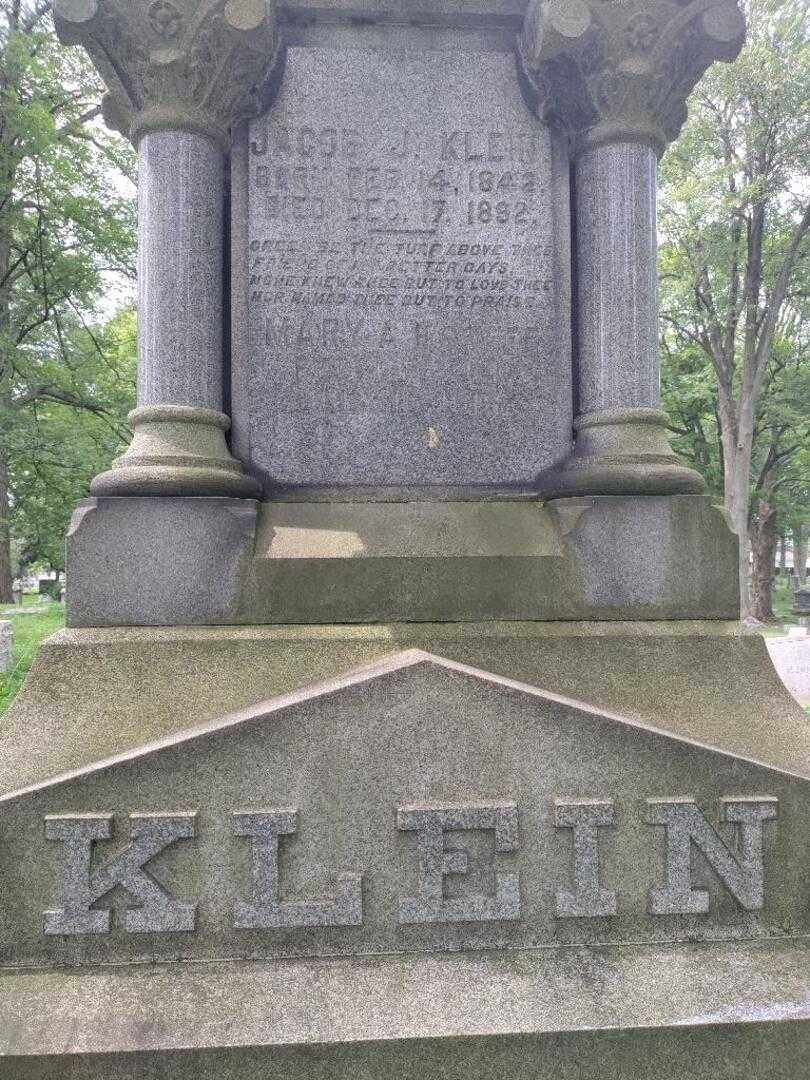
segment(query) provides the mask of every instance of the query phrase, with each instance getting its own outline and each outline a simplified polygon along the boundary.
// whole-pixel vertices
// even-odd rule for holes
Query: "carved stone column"
[[[278,53],[272,0],[55,0],[55,23],[61,40],[85,46],[109,88],[103,111],[108,124],[130,137],[139,149],[139,348],[138,407],[131,415],[135,438],[125,455],[93,482],[92,492],[99,495],[256,495],[258,486],[229,452],[225,439],[231,421],[223,411],[223,313],[224,167],[231,126],[264,105]]]
[[[711,62],[736,58],[744,39],[744,21],[734,0],[531,0],[522,43],[523,66],[545,116],[568,131],[573,161],[576,287],[575,302],[576,377],[578,400],[575,451],[563,467],[540,478],[543,495],[700,493],[705,487],[699,475],[679,462],[668,444],[665,413],[660,412],[656,237],[657,158],[678,134],[686,118],[686,99]]]

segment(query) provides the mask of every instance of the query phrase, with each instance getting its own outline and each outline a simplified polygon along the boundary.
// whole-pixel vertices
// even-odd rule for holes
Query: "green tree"
[[[805,353],[784,357],[778,349],[763,399],[754,440],[752,489],[749,516],[749,534],[751,546],[751,573],[750,612],[756,618],[764,622],[773,617],[772,598],[776,572],[776,553],[780,534],[786,520],[796,521],[806,511],[810,468],[810,366]]]
[[[66,435],[69,428],[68,410],[87,415],[75,428],[86,432],[71,442],[75,449],[93,427],[86,418],[95,416],[98,436],[105,416],[121,434],[119,372],[109,372],[116,359],[93,328],[110,307],[117,283],[134,277],[134,204],[131,180],[134,169],[132,153],[124,141],[106,133],[99,121],[102,87],[82,51],[61,49],[54,36],[49,4],[38,0],[0,0],[0,603],[11,598],[10,522],[12,477],[18,502],[31,495],[32,448],[41,449],[36,490],[41,494],[49,473],[58,493],[56,455],[49,471],[46,447],[61,424]],[[112,443],[99,438],[94,445],[112,454]],[[15,517],[22,522],[26,508],[15,505]],[[27,519],[36,517],[32,506]]]
[[[91,478],[107,467],[129,432],[122,419],[134,404],[134,386],[137,357],[137,329],[134,309],[126,307],[104,326],[89,331],[74,327],[65,339],[74,378],[74,391],[80,400],[104,402],[97,408],[79,408],[53,399],[33,400],[25,407],[20,407],[9,436],[11,511],[11,534],[21,545],[23,563],[43,562],[58,571],[64,570],[65,536],[75,504],[85,495]]]
[[[754,431],[748,523],[747,528],[751,554],[750,614],[763,621],[772,617],[772,592],[775,576],[775,554],[780,537],[790,528],[801,540],[803,524],[810,512],[810,355],[800,333],[790,342],[781,337],[774,349],[759,402]],[[676,449],[706,477],[710,492],[722,499],[724,476],[724,449],[718,403],[718,390],[714,369],[704,351],[687,336],[668,329],[663,333],[662,397],[669,415]]]
[[[753,495],[768,482],[756,453],[763,425],[770,430],[770,408],[762,402],[774,387],[774,356],[800,348],[806,314],[810,209],[807,192],[806,156],[810,129],[810,51],[806,37],[806,11],[803,0],[744,0],[749,26],[749,40],[737,64],[714,68],[692,97],[690,122],[664,160],[662,203],[662,308],[666,354],[679,354],[677,379],[687,383],[693,407],[680,409],[673,426],[695,438],[695,461],[722,494],[740,543],[740,578],[743,614],[750,612],[749,579]],[[719,439],[715,466],[699,459],[709,449],[703,440]],[[710,407],[698,425],[694,395],[706,394]],[[785,431],[773,451],[780,461],[791,439]],[[701,368],[701,356],[709,362],[713,386]]]

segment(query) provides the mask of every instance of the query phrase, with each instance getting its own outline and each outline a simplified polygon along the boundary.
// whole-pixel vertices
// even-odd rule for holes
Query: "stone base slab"
[[[728,1080],[745,1075],[753,1080],[799,1080],[810,1056],[810,941],[796,939],[736,944],[528,950],[474,955],[384,956],[257,963],[170,964],[137,970],[130,966],[77,974],[4,972],[0,978],[0,1077],[6,1080],[140,1080],[249,1080],[435,1080]]]
[[[722,511],[705,496],[646,497],[607,496],[564,499],[544,504],[534,501],[370,503],[276,502],[210,498],[104,498],[85,500],[76,511],[68,538],[68,622],[71,627],[370,623],[374,622],[733,619],[738,617],[737,547]],[[108,566],[114,585],[98,575],[100,565]]]
[[[807,719],[775,675],[762,639],[728,623],[620,623],[616,622],[66,630],[46,642],[0,733],[4,964],[0,971],[0,1080],[381,1080],[737,1080],[797,1080],[810,1050],[810,953],[801,865],[810,759]],[[194,847],[155,865],[169,894],[198,901],[200,925],[188,936],[130,933],[116,908],[111,934],[66,936],[40,934],[57,864],[41,823],[47,815],[102,814],[122,815],[194,811],[200,832]],[[473,923],[409,929],[393,922],[391,902],[414,869],[396,858],[396,809],[407,799],[460,798],[516,799],[522,822],[519,853],[523,906],[521,920],[493,929]],[[781,806],[776,845],[768,840],[768,905],[759,919],[741,915],[718,896],[710,926],[650,922],[642,901],[663,853],[633,826],[638,798],[693,795],[710,814],[718,795],[773,797]],[[239,858],[221,825],[237,807],[263,805],[286,786],[299,806],[306,860],[283,865],[288,896],[321,896],[325,878],[292,877],[312,863],[330,882],[337,838],[341,866],[360,867],[367,883],[363,924],[313,927],[284,942],[273,932],[246,941],[232,924],[231,896],[244,897]],[[620,887],[622,924],[542,928],[546,892],[565,879],[553,850],[541,847],[548,795],[598,796],[603,784],[623,815],[619,835],[635,846],[624,861],[605,854],[604,880]],[[383,822],[385,837],[339,824]]]

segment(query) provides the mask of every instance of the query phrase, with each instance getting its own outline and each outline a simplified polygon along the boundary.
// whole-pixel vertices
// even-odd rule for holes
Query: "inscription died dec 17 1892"
[[[523,486],[569,451],[571,436],[571,382],[569,337],[568,170],[547,128],[531,116],[522,98],[512,55],[498,53],[290,50],[281,94],[268,115],[250,125],[248,154],[248,255],[244,288],[249,328],[249,349],[234,361],[234,408],[236,429],[249,432],[246,448],[252,466],[274,486],[409,487]]]

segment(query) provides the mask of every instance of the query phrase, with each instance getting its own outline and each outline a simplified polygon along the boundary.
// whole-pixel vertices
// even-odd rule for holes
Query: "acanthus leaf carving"
[[[275,17],[275,0],[54,0],[54,18],[58,34],[64,43],[84,45],[109,89],[102,113],[107,123],[136,141],[145,132],[162,128],[194,130],[207,135],[227,147],[232,126],[268,107],[282,53]]]
[[[546,115],[554,118],[567,129],[575,148],[620,140],[651,142],[659,153],[677,136],[687,116],[686,99],[709,66],[717,60],[730,61],[737,57],[744,41],[745,23],[736,0],[531,0],[520,45],[521,61]]]

